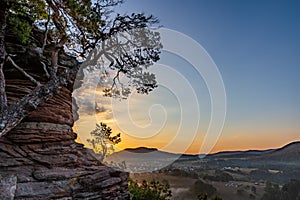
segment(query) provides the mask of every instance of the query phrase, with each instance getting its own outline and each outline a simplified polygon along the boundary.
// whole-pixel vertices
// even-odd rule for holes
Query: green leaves
[[[129,179],[129,186],[128,188],[131,194],[131,199],[134,200],[150,200],[148,199],[155,200],[166,200],[173,196],[172,195],[169,184],[166,180],[161,183],[159,181],[155,180],[154,179],[149,182],[145,180],[143,180],[142,184],[139,185],[139,184],[131,179]]]
[[[45,2],[42,0],[11,0],[10,2],[10,6],[8,18],[8,22],[12,32],[22,44],[29,44],[30,42],[30,37],[32,33],[33,25],[34,22],[38,20],[47,19],[48,15]]]
[[[28,44],[30,41],[30,36],[32,31],[31,26],[27,21],[23,20],[22,19],[15,15],[16,16],[10,16],[9,20],[9,24],[12,28],[12,31],[16,36],[20,43],[21,42],[23,44]]]
[[[100,54],[95,63],[101,60],[102,67],[117,72],[110,84],[111,86],[104,89],[104,96],[115,97],[122,99],[126,99],[134,88],[138,93],[147,94],[157,87],[156,78],[154,74],[147,72],[148,67],[152,65],[159,60],[160,49],[162,48],[159,33],[147,28],[149,26],[159,21],[151,15],[148,16],[142,13],[136,13],[121,15],[113,12],[113,7],[123,2],[122,0],[10,0],[9,18],[10,34],[18,39],[23,44],[34,44],[37,46],[44,47],[51,44],[56,50],[64,48],[68,54],[78,58],[79,61],[85,61],[89,53],[98,48]],[[118,141],[118,138],[110,138],[114,141]],[[115,73],[110,71],[111,74]]]

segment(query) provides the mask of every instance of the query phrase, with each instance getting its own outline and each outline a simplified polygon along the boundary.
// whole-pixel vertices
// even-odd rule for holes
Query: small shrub
[[[158,181],[153,179],[152,181],[148,182],[145,179],[140,185],[136,182],[130,179],[129,180],[129,186],[128,188],[131,194],[131,199],[134,200],[168,200],[172,196],[169,184],[166,180],[161,183]]]

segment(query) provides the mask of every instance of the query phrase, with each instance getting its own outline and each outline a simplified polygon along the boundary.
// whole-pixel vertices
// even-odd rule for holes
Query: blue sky
[[[143,11],[157,16],[164,27],[179,31],[191,37],[200,43],[207,51],[217,65],[222,75],[226,89],[228,101],[227,125],[252,129],[269,126],[271,131],[274,127],[294,127],[294,131],[298,131],[300,137],[300,77],[300,1],[236,1],[178,1],[170,0],[160,1],[156,0],[146,1],[136,1],[132,0],[125,3],[124,8],[133,11]],[[285,133],[283,128],[282,135],[290,133]]]
[[[251,1],[233,0],[216,0],[208,1],[192,0],[188,1],[166,0],[145,0],[141,1],[133,0],[127,0],[122,6],[117,9],[121,12],[144,12],[158,17],[162,26],[184,33],[195,40],[204,47],[216,64],[222,76],[226,90],[227,100],[227,114],[224,129],[214,151],[225,150],[264,148],[278,147],[291,141],[300,139],[300,24],[300,1],[255,0]],[[192,84],[201,102],[200,107],[204,115],[200,124],[200,128],[206,127],[209,119],[209,99],[205,86],[200,77],[194,77],[192,70],[187,70],[188,63],[179,59],[175,62],[170,60],[170,55],[164,54],[160,63],[169,65],[180,71]],[[191,147],[189,152],[197,153],[196,147]],[[153,97],[146,97],[142,101],[152,101]],[[177,124],[179,120],[175,117],[173,121]],[[155,140],[152,140],[153,145],[155,148]],[[163,94],[159,97],[164,98]],[[169,106],[174,105],[170,102]]]

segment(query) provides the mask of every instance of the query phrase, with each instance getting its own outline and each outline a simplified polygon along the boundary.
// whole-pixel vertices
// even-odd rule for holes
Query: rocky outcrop
[[[127,180],[128,174],[124,172],[104,166],[97,159],[94,153],[75,142],[77,135],[72,130],[72,126],[74,122],[72,111],[72,83],[61,89],[52,99],[41,105],[34,111],[15,128],[6,135],[0,138],[0,199],[59,199],[63,200],[76,199],[129,199],[129,194],[127,188]],[[36,57],[37,49],[11,44],[7,44],[7,48],[8,52],[15,55],[15,62],[21,66],[31,75],[42,82],[46,80],[41,63]],[[6,88],[8,96],[8,102],[11,104],[32,90],[35,86],[29,80],[7,63],[5,70],[6,84]],[[63,54],[61,55],[60,64],[65,69],[71,67],[77,63],[71,58]]]

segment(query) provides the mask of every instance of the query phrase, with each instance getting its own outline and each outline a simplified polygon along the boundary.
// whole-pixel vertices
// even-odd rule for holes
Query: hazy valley
[[[277,184],[281,187],[292,179],[300,180],[300,142],[294,142],[277,149],[221,152],[204,156],[183,154],[182,155],[165,152],[152,148],[148,148],[142,147],[134,149],[128,149],[115,153],[108,158],[109,162],[118,163],[123,163],[125,168],[131,173],[131,178],[138,181],[155,179],[161,181],[166,180],[169,182],[173,195],[172,199],[196,199],[199,192],[199,184],[206,184],[213,187],[206,186],[210,191],[204,191],[212,195],[217,195],[223,199],[262,199],[265,190],[267,182]],[[202,185],[201,188],[207,188]]]

